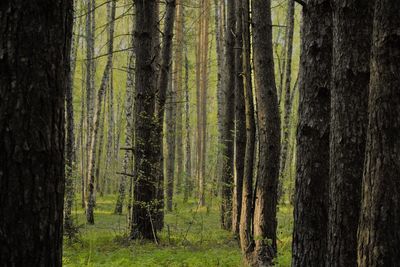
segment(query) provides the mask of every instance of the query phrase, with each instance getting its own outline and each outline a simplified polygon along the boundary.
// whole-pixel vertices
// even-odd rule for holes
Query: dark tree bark
[[[186,154],[185,171],[185,175],[184,198],[184,202],[187,202],[189,197],[191,193],[192,175],[192,169],[191,162],[192,158],[191,153],[191,140],[190,136],[191,132],[190,119],[190,100],[189,93],[190,95],[189,88],[189,64],[187,52],[187,49],[185,49],[185,105],[185,116],[186,138]]]
[[[250,23],[249,0],[242,1],[243,15],[242,21],[243,29],[243,67],[245,102],[246,142],[246,146],[244,162],[243,190],[242,197],[242,207],[241,212],[239,233],[242,252],[249,258],[253,249],[254,243],[252,234],[253,208],[252,210],[253,194],[253,179],[255,147],[255,119],[253,93],[251,71],[251,60]]]
[[[65,94],[67,89],[70,72],[69,67],[73,9],[71,0],[43,1],[3,1],[0,5],[0,32],[2,33],[0,41],[0,201],[0,261],[3,266],[62,266],[62,237],[64,194],[64,128],[65,116],[64,112]]]
[[[368,91],[370,72],[369,66],[370,58],[373,12],[373,1],[363,1],[353,0],[344,2],[337,0],[333,2],[333,49],[331,99],[330,160],[329,214],[327,266],[357,266],[357,232],[360,210],[362,177],[366,139],[368,95]]]
[[[224,68],[226,72],[224,76],[225,80],[224,83],[224,111],[223,113],[225,117],[224,122],[222,149],[223,162],[221,184],[221,224],[223,229],[231,229],[232,225],[232,201],[234,178],[234,138],[233,134],[234,130],[234,117],[235,113],[234,109],[235,81],[235,54],[234,50],[235,44],[234,36],[235,28],[235,1],[228,1],[227,6],[227,24],[225,40],[225,57]]]
[[[400,203],[399,199],[400,181],[400,83],[400,2],[395,0],[376,1],[375,10],[375,16],[373,24],[373,44],[371,64],[371,78],[369,96],[369,121],[367,133],[367,146],[362,193],[362,208],[358,236],[358,265],[363,267],[398,266],[400,261]]]
[[[245,103],[244,95],[243,72],[243,30],[242,17],[243,11],[242,4],[242,0],[236,0],[235,21],[236,21],[235,38],[235,145],[235,166],[236,170],[235,175],[235,180],[233,200],[232,219],[232,233],[239,235],[239,230],[242,202],[243,179],[244,171],[244,162],[246,147],[246,126]]]
[[[270,264],[272,259],[276,254],[276,231],[277,223],[276,219],[277,189],[279,170],[280,142],[280,120],[276,87],[275,82],[272,39],[271,4],[270,0],[252,0],[253,41],[255,81],[256,86],[255,91],[257,99],[257,121],[259,129],[258,135],[259,141],[259,161],[258,165],[256,195],[254,215],[254,228],[256,261],[263,265]]]
[[[175,164],[175,126],[174,113],[175,111],[174,90],[172,82],[171,64],[172,54],[174,24],[176,11],[176,4],[175,0],[167,1],[164,32],[163,35],[163,46],[161,52],[161,66],[157,88],[158,96],[155,108],[156,134],[156,138],[159,140],[155,148],[159,156],[159,160],[157,164],[159,172],[159,191],[163,190],[164,181],[163,166],[164,161],[162,156],[163,152],[163,131],[164,113],[168,114],[166,118],[167,127],[166,131],[168,148],[167,161],[167,183],[168,185],[172,178],[172,193],[173,193],[174,168]],[[170,212],[172,208],[172,194],[167,190],[167,208]],[[167,95],[167,93],[171,93],[168,96],[169,99],[168,108],[169,109],[165,110]],[[159,208],[159,209],[163,209],[163,199],[157,199],[161,202]]]
[[[154,201],[158,195],[158,172],[154,160],[159,157],[154,148],[154,144],[158,144],[159,139],[155,138],[154,131],[156,126],[154,122],[155,90],[155,85],[154,80],[156,76],[155,68],[153,64],[155,39],[154,30],[157,22],[156,15],[156,0],[136,0],[134,4],[136,11],[136,22],[135,41],[136,57],[135,86],[136,90],[135,105],[135,141],[134,145],[135,161],[135,171],[137,175],[137,181],[134,185],[134,199],[132,209],[132,225],[130,234],[131,238],[138,239],[142,238],[147,239],[151,239],[156,238],[154,225],[156,216]]]
[[[303,6],[302,44],[299,92],[300,96],[299,111],[299,120],[297,128],[297,161],[295,195],[293,245],[292,266],[324,266],[327,246],[328,200],[329,172],[329,130],[330,108],[330,87],[332,52],[332,12],[329,0],[309,0],[305,9]]]

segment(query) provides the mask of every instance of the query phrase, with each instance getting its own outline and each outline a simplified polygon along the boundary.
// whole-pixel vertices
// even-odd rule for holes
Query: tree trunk
[[[96,146],[98,139],[99,130],[101,113],[101,107],[105,92],[109,79],[110,72],[112,64],[113,54],[114,30],[115,21],[116,5],[116,0],[112,0],[112,6],[111,15],[109,19],[108,50],[107,64],[106,64],[97,97],[97,101],[95,107],[95,112],[93,117],[91,138],[90,139],[90,149],[88,150],[89,158],[88,173],[89,179],[88,190],[87,203],[86,216],[88,224],[94,224],[94,210],[93,212],[95,201],[95,174],[94,169],[96,165]]]
[[[254,64],[258,113],[259,137],[259,160],[257,178],[256,198],[254,216],[254,234],[256,241],[256,246],[255,250],[257,259],[261,264],[269,264],[276,253],[276,223],[277,188],[279,172],[280,140],[280,122],[275,81],[272,43],[271,0],[252,0],[253,24],[253,34]]]
[[[173,82],[169,79],[168,97],[169,102],[166,106],[166,137],[167,149],[166,158],[167,156],[166,165],[166,187],[167,185],[166,192],[167,196],[166,200],[167,204],[167,211],[172,211],[174,190],[174,185],[175,163],[175,142],[176,124],[175,119],[176,111],[175,106],[176,94]],[[172,75],[169,76],[172,77]]]
[[[369,121],[367,133],[367,144],[362,193],[361,215],[358,236],[358,265],[363,267],[398,266],[400,259],[400,203],[399,199],[400,185],[400,91],[400,11],[400,2],[395,0],[376,1],[374,23],[371,68],[371,78],[369,96]]]
[[[215,31],[216,45],[217,67],[218,72],[217,75],[217,104],[218,108],[217,112],[218,136],[218,144],[222,144],[223,137],[223,133],[224,113],[223,115],[224,104],[223,95],[224,97],[223,88],[224,88],[223,84],[224,78],[223,79],[224,70],[223,72],[224,64],[224,47],[223,20],[222,11],[225,1],[214,0],[215,12]],[[217,196],[219,191],[220,183],[220,179],[222,175],[222,168],[217,168],[214,180],[216,187],[214,194]],[[223,159],[221,153],[222,152],[221,145],[219,145],[217,155],[217,162],[216,166],[221,166]]]
[[[134,65],[135,55],[133,50],[129,51],[128,68],[126,88],[125,117],[126,115],[125,142],[125,148],[127,148],[124,152],[124,156],[122,168],[124,174],[130,174],[133,176],[121,175],[120,178],[119,185],[118,196],[114,213],[121,215],[122,213],[125,198],[126,184],[127,179],[129,179],[129,199],[127,204],[128,208],[128,218],[130,218],[131,210],[131,192],[134,177],[133,172],[133,151],[129,148],[133,148],[134,134],[134,116],[133,118],[134,110],[134,91],[135,93],[134,84]],[[132,32],[131,44],[130,46],[132,47],[134,43],[134,32]]]
[[[176,179],[176,193],[179,194],[181,193],[182,183],[182,179],[184,174],[183,143],[183,136],[182,132],[183,126],[182,114],[183,88],[182,84],[183,72],[183,8],[183,4],[182,0],[176,0],[175,37],[176,43],[176,47],[175,51],[174,58],[175,69],[173,73],[174,75],[174,89],[176,93],[175,109],[176,131],[175,135],[176,139],[176,153],[177,169],[175,173]]]
[[[186,152],[185,175],[184,198],[184,202],[187,202],[189,197],[191,193],[192,174],[191,159],[191,140],[190,136],[191,132],[190,121],[190,109],[189,86],[189,64],[187,52],[187,49],[185,49],[185,105],[185,116],[186,122],[185,120],[186,134]]]
[[[74,178],[73,174],[74,168],[75,148],[74,131],[74,120],[73,97],[73,89],[76,65],[77,51],[79,44],[79,34],[76,38],[73,33],[71,43],[70,72],[66,94],[66,130],[65,151],[66,149],[65,158],[65,194],[64,217],[64,231],[71,240],[74,234],[74,226],[72,216],[72,211],[73,203],[75,195],[74,184]],[[80,24],[75,25],[75,30],[79,33]]]
[[[158,196],[158,187],[159,183],[158,170],[155,159],[159,159],[159,154],[154,150],[155,144],[159,143],[159,138],[155,135],[154,130],[156,126],[154,120],[154,109],[156,98],[155,93],[156,93],[154,80],[156,76],[155,68],[153,64],[154,54],[154,49],[156,38],[154,30],[157,24],[156,7],[156,0],[136,0],[134,4],[136,11],[136,28],[135,32],[136,40],[135,50],[136,50],[135,86],[136,90],[135,105],[135,141],[134,146],[136,179],[137,181],[134,185],[134,198],[132,210],[132,226],[130,234],[131,238],[138,239],[142,238],[147,239],[156,239],[156,230],[154,226],[157,213],[154,203]]]
[[[70,76],[70,51],[72,31],[73,1],[69,0],[35,2],[29,1],[5,1],[0,6],[0,31],[2,35],[0,42],[0,191],[0,261],[3,266],[62,266],[62,238],[64,191],[64,150],[65,94]]]
[[[368,92],[370,73],[370,57],[373,15],[373,1],[362,1],[352,0],[345,3],[338,1],[333,1],[333,60],[331,94],[330,159],[329,216],[328,247],[327,266],[357,266],[357,232],[359,220],[361,197],[361,189],[366,140],[366,132],[368,117]]]
[[[234,130],[234,117],[235,113],[234,111],[235,79],[235,42],[234,38],[235,26],[235,1],[228,1],[227,6],[227,24],[225,40],[225,60],[224,68],[226,72],[225,74],[224,89],[224,98],[225,102],[224,109],[225,120],[224,127],[224,133],[222,142],[223,150],[222,156],[224,160],[223,162],[221,184],[221,220],[222,228],[227,229],[231,229],[232,225],[232,201],[234,178],[233,174],[234,172],[234,138],[233,134]]]
[[[332,50],[332,14],[330,1],[311,0],[303,10],[300,81],[299,91],[300,97],[298,114],[299,120],[297,127],[297,157],[295,195],[292,266],[324,266],[325,262],[327,242],[329,167],[329,131],[330,109],[330,89]]]
[[[289,138],[290,132],[291,127],[290,122],[292,106],[292,100],[293,100],[291,87],[292,63],[293,45],[294,25],[295,5],[294,0],[288,0],[287,18],[286,39],[286,59],[285,68],[286,66],[285,75],[285,85],[284,108],[283,133],[280,167],[279,175],[280,177],[278,191],[278,198],[280,199],[284,194],[283,184],[285,176],[284,173],[286,165],[286,160],[288,156],[288,149],[290,142]]]
[[[239,229],[241,212],[242,202],[243,178],[244,172],[244,162],[246,147],[246,122],[245,107],[243,75],[243,33],[242,14],[243,16],[242,0],[235,0],[236,9],[235,12],[236,19],[235,42],[235,166],[236,170],[235,172],[232,217],[232,232],[237,235],[239,234]]]
[[[242,22],[243,26],[243,56],[244,60],[243,67],[244,82],[246,127],[246,146],[244,162],[243,191],[242,196],[242,207],[241,212],[239,232],[241,249],[243,253],[249,261],[249,257],[254,248],[254,242],[252,232],[253,211],[252,207],[253,191],[253,180],[255,144],[255,118],[253,96],[252,78],[251,71],[251,54],[250,23],[249,0],[245,0],[242,2],[243,14]]]

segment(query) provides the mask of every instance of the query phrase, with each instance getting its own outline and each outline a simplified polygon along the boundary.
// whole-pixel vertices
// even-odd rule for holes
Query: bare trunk
[[[400,259],[400,203],[399,199],[400,185],[400,91],[400,34],[400,2],[396,0],[375,1],[375,17],[373,21],[373,43],[371,65],[371,78],[369,94],[369,121],[367,133],[367,144],[362,191],[362,198],[360,222],[358,233],[358,265],[363,267],[398,266]]]
[[[70,76],[70,55],[73,15],[73,0],[52,0],[39,3],[31,1],[1,1],[0,16],[0,103],[0,257],[1,266],[62,266],[62,239],[65,171],[64,167],[65,129],[65,93],[68,89]]]

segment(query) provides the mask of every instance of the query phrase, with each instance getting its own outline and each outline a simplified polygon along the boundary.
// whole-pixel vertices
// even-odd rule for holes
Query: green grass
[[[166,214],[164,230],[159,234],[160,240],[158,246],[154,242],[130,241],[126,238],[126,215],[114,215],[113,210],[116,197],[111,195],[102,198],[98,198],[95,213],[95,225],[86,225],[84,213],[80,208],[74,211],[77,224],[81,226],[78,241],[70,244],[65,239],[63,261],[64,266],[138,266],[142,267],[161,266],[203,266],[244,266],[242,256],[237,242],[231,233],[220,229],[218,206],[215,201],[211,207],[198,208],[197,203],[193,200],[185,205],[179,198],[174,212]],[[290,255],[292,220],[292,209],[285,206],[280,208],[278,217],[279,253],[276,266],[290,266]]]

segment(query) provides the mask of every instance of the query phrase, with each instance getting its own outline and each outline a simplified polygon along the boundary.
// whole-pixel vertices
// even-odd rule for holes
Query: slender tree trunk
[[[370,57],[373,15],[373,1],[360,1],[352,0],[345,3],[341,1],[333,1],[333,58],[331,98],[330,162],[329,215],[328,248],[327,266],[355,266],[357,262],[357,233],[360,211],[362,178],[366,140],[366,132],[368,117],[368,92],[370,73]]]
[[[175,163],[175,148],[176,148],[175,144],[176,124],[175,119],[176,111],[176,107],[174,102],[176,101],[176,94],[173,81],[169,80],[168,98],[168,102],[166,106],[166,137],[167,149],[166,158],[167,156],[166,165],[166,177],[167,183],[166,181],[167,207],[167,211],[172,211],[174,190],[174,185]],[[172,75],[169,76],[172,78]]]
[[[244,163],[246,147],[246,126],[245,103],[244,95],[243,62],[243,30],[242,17],[243,13],[242,0],[235,0],[236,2],[235,18],[236,22],[235,39],[235,167],[236,169],[234,178],[235,182],[234,187],[233,201],[232,218],[232,232],[237,235],[239,234],[239,229],[241,212],[242,202],[243,181],[244,169]]]
[[[206,201],[205,197],[206,183],[206,168],[207,160],[206,162],[207,148],[207,102],[208,80],[208,67],[209,36],[210,4],[210,0],[204,0],[203,5],[203,13],[202,18],[204,21],[202,25],[202,33],[203,37],[201,43],[201,91],[200,97],[201,109],[201,137],[200,158],[201,156],[200,165],[200,179],[199,183],[200,187],[200,204],[205,207]]]
[[[241,249],[244,254],[250,263],[249,257],[254,248],[254,242],[252,233],[253,209],[252,211],[253,188],[253,179],[255,147],[255,119],[252,82],[251,67],[251,54],[250,23],[249,0],[245,0],[242,2],[243,14],[242,20],[243,30],[243,67],[244,83],[246,127],[246,146],[244,162],[243,190],[242,197],[242,207],[241,212],[239,232]]]
[[[227,8],[227,24],[225,40],[225,62],[224,70],[225,68],[224,94],[225,102],[224,111],[225,117],[223,141],[223,151],[222,155],[224,159],[222,170],[221,187],[221,220],[222,228],[227,229],[231,229],[232,225],[232,200],[234,179],[233,175],[234,169],[234,138],[233,134],[234,128],[234,111],[235,65],[234,42],[235,22],[235,1],[228,1]]]
[[[400,11],[400,2],[393,0],[376,1],[375,10],[371,67],[371,78],[369,96],[369,121],[367,133],[367,145],[362,194],[362,208],[358,236],[358,265],[363,267],[396,266],[400,263],[400,203],[399,199],[400,185],[400,90]]]
[[[114,213],[121,215],[122,213],[125,198],[126,184],[127,179],[129,179],[129,199],[127,204],[128,208],[128,220],[130,223],[132,192],[133,180],[134,178],[133,171],[133,154],[131,148],[133,148],[134,132],[134,115],[134,80],[135,80],[134,73],[134,65],[135,55],[133,50],[129,51],[127,82],[126,85],[126,92],[125,113],[126,117],[125,140],[125,147],[123,163],[122,168],[124,173],[120,177],[119,185],[118,196]],[[134,32],[132,32],[131,46],[135,45],[133,36]],[[123,175],[125,174],[130,174],[131,176]]]
[[[75,152],[74,139],[74,120],[73,97],[73,89],[76,65],[77,50],[79,45],[79,32],[80,24],[75,25],[75,30],[78,34],[72,36],[71,46],[70,69],[70,73],[68,81],[68,86],[66,92],[66,141],[65,147],[66,151],[65,156],[65,194],[64,217],[64,230],[70,239],[74,234],[74,228],[72,216],[72,210],[75,192],[74,187],[74,178],[73,174],[74,168],[74,156]]]
[[[297,152],[294,219],[292,266],[324,266],[325,262],[327,242],[329,168],[329,130],[330,108],[330,90],[332,51],[332,14],[330,1],[311,0],[303,10],[300,81],[299,92],[300,96],[299,111],[299,122],[297,126]]]
[[[280,178],[279,182],[278,195],[279,199],[283,196],[284,192],[283,187],[283,182],[285,177],[284,173],[286,166],[286,160],[288,156],[288,149],[290,142],[290,131],[291,127],[290,122],[292,106],[292,100],[293,100],[291,87],[292,77],[292,63],[293,45],[294,25],[295,5],[294,0],[289,0],[288,3],[287,17],[286,40],[286,59],[285,82],[284,111],[283,130],[282,149],[281,153],[280,170]]]
[[[70,74],[70,55],[73,15],[73,0],[59,0],[55,1],[43,1],[39,4],[31,1],[3,1],[0,6],[0,74],[0,224],[0,261],[3,266],[62,266],[62,236],[65,174],[64,169],[64,151],[65,93],[68,89]]]
[[[175,37],[176,43],[176,47],[174,57],[175,70],[173,71],[174,77],[176,97],[176,101],[175,105],[176,113],[174,120],[176,120],[176,153],[177,169],[175,173],[176,179],[176,192],[177,194],[181,193],[182,185],[182,180],[184,173],[183,145],[183,130],[182,132],[183,126],[182,114],[183,90],[182,82],[183,76],[183,22],[184,24],[183,15],[183,4],[182,0],[176,0]]]
[[[107,101],[106,100],[107,96],[106,92],[104,92],[101,109],[99,113],[100,118],[99,127],[99,135],[98,139],[96,160],[95,169],[95,176],[98,180],[96,182],[96,186],[95,195],[98,191],[102,197],[103,196],[104,190],[104,180],[100,180],[100,170],[102,166],[104,142],[105,118],[106,120],[106,105]]]
[[[95,201],[95,178],[96,178],[94,170],[96,163],[96,146],[98,138],[101,112],[101,107],[105,92],[109,79],[110,72],[112,64],[113,54],[114,28],[115,20],[116,4],[116,0],[112,0],[112,8],[111,15],[109,19],[108,48],[108,52],[107,63],[105,67],[99,91],[98,90],[97,101],[95,107],[95,112],[93,117],[91,138],[90,139],[90,149],[88,150],[89,158],[88,172],[89,180],[88,188],[87,205],[86,214],[88,224],[94,224],[94,216],[93,212]]]
[[[214,0],[215,12],[215,25],[216,45],[217,67],[218,71],[217,78],[217,101],[218,109],[217,113],[218,127],[218,145],[219,143],[217,158],[217,166],[221,166],[223,159],[221,154],[222,150],[220,146],[223,141],[223,135],[224,113],[223,115],[224,103],[223,83],[224,79],[223,77],[224,73],[223,69],[224,67],[224,58],[223,60],[224,52],[224,38],[223,29],[224,25],[223,20],[222,11],[225,1],[218,0]],[[214,180],[216,188],[214,194],[218,196],[219,187],[220,183],[220,179],[222,175],[222,168],[217,168]]]
[[[259,161],[257,175],[257,179],[256,198],[254,216],[254,232],[256,248],[255,249],[257,260],[260,264],[269,264],[276,253],[276,230],[277,224],[276,220],[277,188],[279,172],[280,140],[280,119],[275,81],[272,43],[271,0],[252,0],[253,28],[253,36],[254,64],[258,113],[257,112],[259,129]]]
[[[187,52],[187,49],[185,49],[185,116],[186,122],[185,120],[186,134],[186,152],[185,175],[184,198],[184,202],[187,202],[189,197],[191,193],[192,174],[191,159],[191,140],[190,136],[191,132],[190,121],[190,108],[189,85],[189,64]]]

